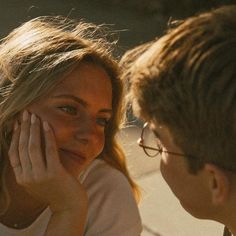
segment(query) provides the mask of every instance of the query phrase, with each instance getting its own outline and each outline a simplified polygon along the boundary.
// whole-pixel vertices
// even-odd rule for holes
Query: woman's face
[[[104,69],[101,67],[92,63],[82,62],[79,66],[70,73],[46,96],[38,100],[27,107],[28,111],[37,115],[43,121],[48,121],[54,132],[60,158],[63,165],[70,173],[76,176],[101,153],[104,147],[105,137],[105,128],[112,115],[112,87],[110,78]]]

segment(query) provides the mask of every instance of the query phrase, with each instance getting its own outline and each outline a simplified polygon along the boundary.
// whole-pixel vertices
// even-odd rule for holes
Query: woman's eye
[[[106,127],[108,125],[109,121],[109,119],[107,118],[97,118],[96,123],[101,126],[104,127]]]
[[[77,115],[78,113],[78,111],[76,107],[68,105],[64,105],[66,106],[61,106],[58,108],[62,110],[62,111],[71,115]]]

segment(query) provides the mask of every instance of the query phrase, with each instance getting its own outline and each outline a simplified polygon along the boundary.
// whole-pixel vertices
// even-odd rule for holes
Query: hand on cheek
[[[80,202],[87,203],[87,196],[84,189],[77,179],[68,173],[62,165],[59,158],[55,138],[52,130],[46,121],[42,121],[34,114],[30,114],[26,111],[24,111],[22,117],[20,126],[16,121],[10,147],[9,152],[9,158],[18,184],[25,188],[26,191],[42,202],[49,205],[52,211],[60,211],[82,205]],[[42,151],[41,137],[44,137],[45,142],[45,146]]]

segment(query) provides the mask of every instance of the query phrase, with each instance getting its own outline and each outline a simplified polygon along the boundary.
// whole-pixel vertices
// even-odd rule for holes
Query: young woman
[[[74,22],[60,17],[39,17],[24,24],[10,33],[2,42],[0,46],[0,157],[1,164],[0,176],[0,235],[71,235],[99,235],[103,236],[114,235],[138,236],[141,232],[141,223],[135,199],[137,188],[128,173],[123,152],[117,143],[115,136],[119,128],[121,120],[121,109],[122,85],[118,76],[117,65],[111,55],[111,46],[101,34],[100,28],[91,24]]]

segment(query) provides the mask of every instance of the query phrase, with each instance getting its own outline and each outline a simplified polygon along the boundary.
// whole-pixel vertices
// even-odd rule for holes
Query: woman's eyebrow
[[[112,109],[103,109],[99,110],[99,112],[104,113],[110,113],[112,116],[113,112]]]
[[[64,95],[57,95],[52,97],[52,98],[71,99],[80,104],[84,107],[85,107],[85,108],[89,106],[89,105],[86,101],[79,97],[72,95],[66,94],[62,94]],[[112,114],[113,113],[112,109],[108,108],[102,108],[104,109],[100,109],[99,112],[104,113],[108,113]]]
[[[58,95],[51,97],[54,98],[65,99],[69,99],[73,100],[78,103],[82,105],[83,107],[87,107],[88,105],[88,103],[82,99],[76,96],[72,95],[62,94],[64,95]]]

